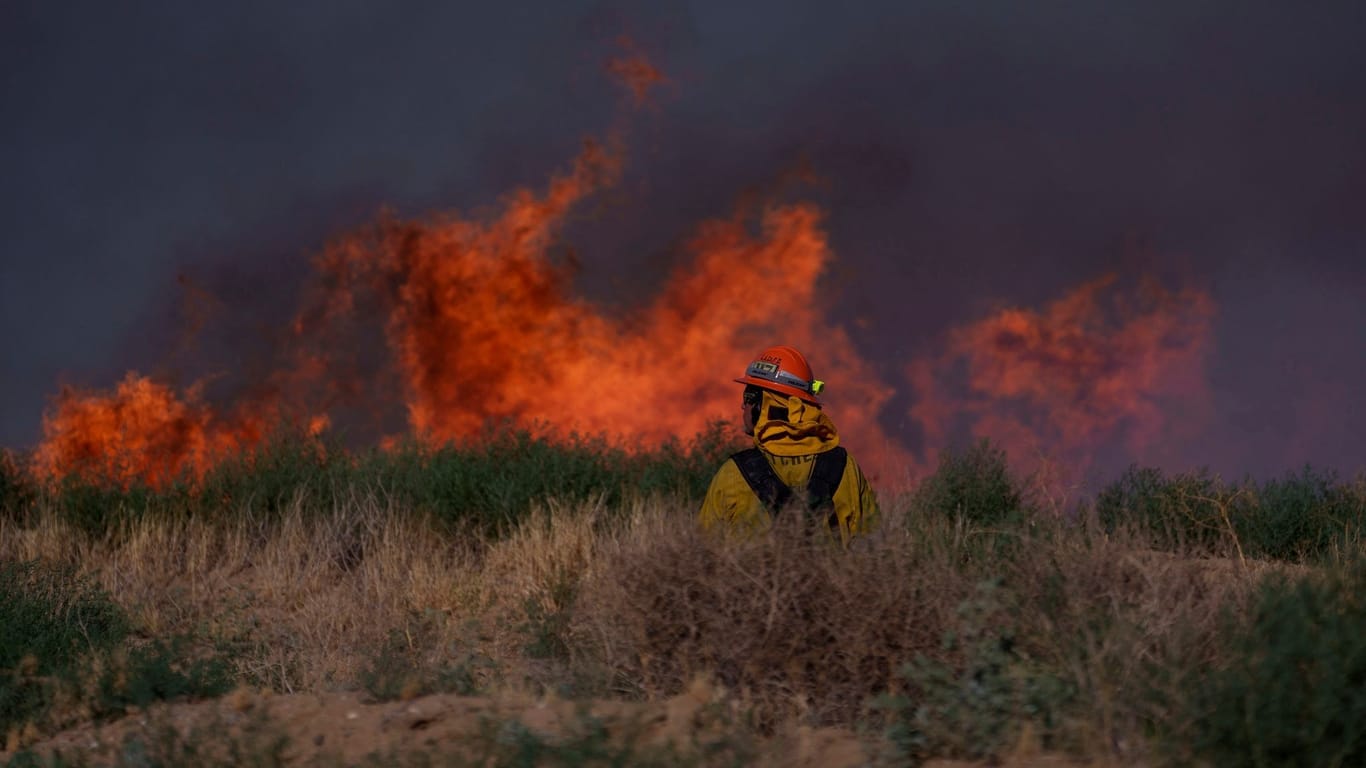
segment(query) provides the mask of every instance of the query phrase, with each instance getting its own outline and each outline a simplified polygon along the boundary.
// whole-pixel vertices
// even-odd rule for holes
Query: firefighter
[[[819,395],[825,385],[815,377],[803,354],[789,346],[773,346],[760,353],[747,367],[743,376],[733,380],[745,385],[742,396],[742,416],[745,433],[753,437],[754,447],[734,454],[719,469],[710,486],[699,515],[702,527],[749,531],[764,529],[780,514],[800,514],[817,527],[827,529],[846,546],[852,537],[867,531],[877,516],[876,496],[856,462],[839,443],[839,435],[829,416],[822,410]]]

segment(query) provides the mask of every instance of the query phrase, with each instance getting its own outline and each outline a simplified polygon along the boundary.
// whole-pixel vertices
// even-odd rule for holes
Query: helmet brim
[[[796,397],[808,403],[819,406],[821,402],[817,396],[792,386],[752,376],[744,376],[732,380],[735,382],[755,386],[775,392]]]

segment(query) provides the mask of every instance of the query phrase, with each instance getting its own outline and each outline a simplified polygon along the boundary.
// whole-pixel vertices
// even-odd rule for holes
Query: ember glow
[[[1005,309],[947,334],[942,353],[923,360],[871,360],[861,355],[841,323],[832,318],[819,280],[834,256],[817,206],[805,203],[748,204],[726,219],[699,223],[678,269],[655,296],[633,301],[624,316],[572,294],[569,270],[555,255],[568,215],[586,199],[620,179],[622,151],[618,145],[587,142],[567,171],[554,176],[539,190],[517,189],[481,215],[446,214],[419,221],[385,220],[329,244],[318,257],[291,330],[290,354],[258,389],[270,397],[210,408],[195,387],[184,395],[132,373],[111,394],[63,391],[48,412],[33,464],[45,478],[71,474],[161,486],[180,476],[196,477],[227,455],[253,448],[285,417],[317,434],[340,421],[335,410],[363,403],[399,414],[406,424],[389,426],[432,445],[477,440],[490,425],[513,425],[551,439],[590,434],[631,449],[694,435],[718,420],[738,421],[738,390],[730,381],[765,346],[781,342],[803,349],[828,387],[824,400],[849,445],[873,475],[891,483],[923,474],[940,448],[968,435],[991,436],[1015,454],[1042,451],[1076,457],[1117,436],[1138,451],[1165,435],[1169,404],[1200,399],[1213,307],[1207,294],[1149,284],[1126,294],[1112,277],[1086,284],[1041,310]],[[639,100],[663,75],[635,53],[609,64]],[[900,387],[913,395],[910,416],[920,438],[887,430],[886,408]],[[380,360],[359,359],[358,329],[383,329]]]

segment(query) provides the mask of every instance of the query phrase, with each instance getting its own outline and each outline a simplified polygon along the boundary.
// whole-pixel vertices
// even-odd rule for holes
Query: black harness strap
[[[834,496],[841,482],[847,462],[847,451],[840,446],[818,455],[807,484],[808,506],[814,516],[825,513],[828,527],[836,532],[839,528],[839,519],[835,509]]]
[[[841,482],[847,461],[847,451],[841,446],[817,455],[806,488],[807,506],[813,517],[817,517],[825,513],[827,525],[833,530],[838,530],[839,522],[834,506],[833,498]],[[783,482],[758,448],[751,448],[736,453],[732,457],[745,480],[771,514],[777,514],[792,498],[794,490]]]
[[[764,505],[771,513],[775,513],[791,499],[792,489],[782,482],[761,451],[757,448],[751,448],[735,453],[732,457],[745,480]]]

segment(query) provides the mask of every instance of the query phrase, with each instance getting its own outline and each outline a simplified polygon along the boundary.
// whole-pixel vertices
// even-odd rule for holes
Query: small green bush
[[[723,422],[717,422],[685,443],[679,440],[670,440],[654,450],[640,454],[628,465],[629,477],[633,479],[633,492],[645,495],[663,495],[698,500],[703,498],[715,473],[729,456],[748,445],[744,440],[735,436],[732,429]]]
[[[74,474],[40,490],[37,501],[89,536],[99,538],[115,534],[142,516],[196,517],[226,520],[241,514],[271,518],[298,501],[304,513],[327,512],[346,494],[375,492],[457,529],[470,529],[495,536],[510,529],[549,497],[572,503],[598,499],[613,508],[625,499],[658,495],[700,499],[724,458],[737,447],[720,424],[688,440],[672,440],[649,450],[629,451],[583,435],[556,442],[525,431],[495,431],[467,444],[435,447],[413,442],[391,449],[349,453],[342,445],[286,431],[277,434],[260,447],[226,459],[197,479],[183,477],[162,490]],[[16,471],[14,483],[0,470],[0,504],[14,496],[13,506],[29,505]]]
[[[163,494],[162,502],[180,498],[184,506],[197,514],[211,517],[250,508],[254,514],[277,515],[298,497],[309,498],[318,509],[330,507],[336,491],[355,479],[355,461],[339,442],[307,436],[296,431],[281,430],[276,432],[264,443],[256,448],[230,457],[215,465],[197,482],[180,481],[176,488]]]
[[[1103,489],[1096,498],[1095,508],[1099,521],[1111,531],[1121,525],[1136,525],[1152,534],[1157,544],[1170,549],[1291,561],[1320,561],[1366,523],[1366,502],[1350,485],[1341,484],[1335,474],[1310,468],[1258,485],[1250,480],[1229,484],[1205,470],[1166,477],[1159,469],[1131,467],[1119,480]]]
[[[422,619],[411,629],[392,631],[383,646],[374,653],[359,675],[360,686],[376,701],[384,702],[436,693],[453,693],[461,695],[474,695],[483,691],[485,678],[496,675],[496,664],[486,656],[468,650],[462,651],[458,644],[447,644],[440,656],[433,658],[428,650],[437,643],[429,637],[435,628],[432,621]]]
[[[701,499],[716,469],[734,447],[719,426],[687,442],[671,441],[649,451],[633,452],[605,445],[599,440],[578,435],[559,443],[524,432],[498,432],[467,446],[450,445],[434,449],[412,443],[393,452],[371,454],[359,467],[359,480],[397,495],[448,524],[496,534],[510,529],[547,497],[573,503],[597,499],[614,508],[624,499],[658,494]]]
[[[1263,586],[1249,615],[1226,614],[1223,620],[1228,662],[1198,678],[1186,701],[1172,702],[1182,721],[1193,724],[1195,752],[1221,766],[1265,766],[1272,765],[1327,766],[1366,765],[1366,605],[1366,565],[1360,562],[1299,578],[1273,577]]]
[[[523,605],[525,621],[518,627],[526,639],[524,651],[531,659],[566,659],[570,654],[570,645],[568,638],[573,607],[576,596],[577,584],[572,578],[561,577],[552,584],[547,601],[528,596]]]
[[[1259,556],[1285,560],[1317,560],[1351,528],[1359,529],[1362,522],[1366,520],[1366,503],[1352,495],[1348,487],[1339,483],[1335,473],[1317,471],[1307,465],[1300,472],[1263,484],[1258,491],[1255,506],[1237,519],[1239,532]]]
[[[72,476],[62,479],[55,498],[55,510],[59,516],[77,530],[94,539],[104,538],[120,530],[120,525],[137,519],[146,514],[149,508],[159,498],[145,486],[122,488]]]
[[[0,734],[30,722],[46,723],[57,700],[78,700],[95,717],[117,716],[131,706],[145,706],[152,701],[218,695],[227,691],[232,684],[225,661],[210,656],[201,658],[187,652],[182,641],[175,639],[138,646],[130,642],[131,623],[107,594],[68,567],[32,562],[0,563]]]
[[[994,526],[1022,521],[1030,515],[1018,486],[1010,471],[1004,450],[994,446],[986,439],[962,451],[947,450],[941,454],[937,470],[923,481],[912,496],[912,512],[918,515],[943,514],[962,517],[972,523],[983,526]]]
[[[0,563],[0,734],[39,716],[51,705],[57,677],[70,678],[83,659],[92,654],[107,653],[123,642],[129,630],[128,620],[104,592],[70,568],[32,562]]]
[[[1160,469],[1131,466],[1117,481],[1101,490],[1095,501],[1096,518],[1109,530],[1125,525],[1135,525],[1151,534],[1158,545],[1175,550],[1232,551],[1236,532],[1233,527],[1231,506],[1235,503],[1234,494],[1218,477],[1210,474],[1206,469],[1167,477]]]
[[[439,519],[458,524],[474,523],[478,528],[491,532],[509,529],[529,512],[535,502],[551,496],[576,501],[601,493],[619,494],[619,487],[614,487],[614,465],[619,461],[612,451],[596,447],[576,439],[561,445],[533,437],[527,433],[500,435],[479,446],[465,448],[445,447],[424,455],[426,461],[418,466],[424,477],[415,478],[411,487],[417,494],[417,501],[429,506]]]
[[[127,648],[86,669],[74,669],[67,679],[69,684],[88,690],[93,687],[93,695],[87,703],[93,715],[98,718],[119,716],[132,706],[143,708],[155,701],[213,697],[227,693],[234,685],[230,666],[225,659],[216,656],[196,657],[182,638],[173,638],[167,641],[158,640],[146,645]]]
[[[1006,607],[1015,601],[996,581],[979,584],[976,594],[958,606],[956,628],[944,632],[941,653],[932,658],[921,653],[900,672],[905,692],[880,698],[874,705],[889,720],[885,735],[894,762],[916,764],[933,757],[995,759],[1015,743],[1024,724],[1030,724],[1046,748],[1061,725],[1064,714],[1077,698],[1075,686],[1058,670],[1051,670],[1027,654],[1016,641],[1016,630]]]

